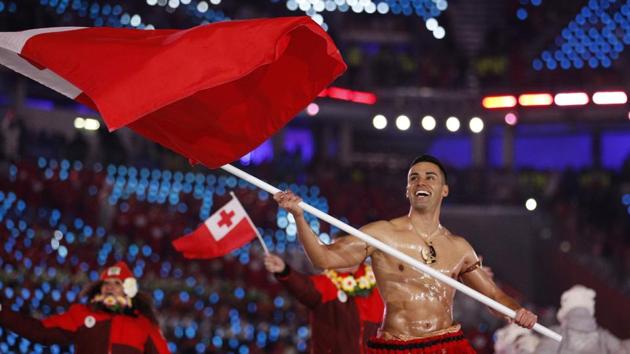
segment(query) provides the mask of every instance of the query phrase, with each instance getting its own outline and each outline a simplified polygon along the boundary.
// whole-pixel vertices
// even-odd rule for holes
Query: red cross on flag
[[[232,194],[232,199],[208,218],[204,223],[191,233],[173,241],[173,245],[177,251],[181,252],[187,259],[208,259],[223,256],[249,242],[257,236],[257,231],[251,220],[236,196]]]

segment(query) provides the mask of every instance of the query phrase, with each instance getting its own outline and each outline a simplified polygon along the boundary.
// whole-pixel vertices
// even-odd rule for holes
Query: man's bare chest
[[[464,256],[457,248],[452,241],[445,236],[441,235],[428,242],[419,236],[412,233],[399,233],[395,239],[389,239],[385,242],[396,249],[417,260],[455,279],[460,272],[463,264]],[[394,257],[377,250],[372,256],[372,260],[375,271],[385,273],[392,277],[408,277],[416,278],[423,273]]]

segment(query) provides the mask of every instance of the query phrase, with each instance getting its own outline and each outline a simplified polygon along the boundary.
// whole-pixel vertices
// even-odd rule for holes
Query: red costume
[[[11,311],[7,308],[0,307],[0,326],[32,341],[47,345],[55,344],[66,345],[75,345],[75,354],[165,354],[170,353],[165,340],[158,326],[148,318],[132,307],[122,312],[109,311],[93,300],[89,305],[79,304],[72,305],[67,312],[40,320]],[[125,296],[122,301],[128,303],[134,303],[137,290],[135,279],[127,266],[120,262],[114,266],[107,268],[101,275],[101,280],[112,279],[123,280]]]
[[[384,306],[380,294],[376,288],[367,290],[365,296],[340,295],[340,291],[327,275],[308,276],[291,270],[287,265],[285,271],[276,274],[276,278],[303,304],[310,309],[311,340],[310,351],[314,354],[344,354],[365,353],[365,345],[368,339],[376,334],[382,320]],[[367,266],[363,265],[353,275],[358,278],[364,275]]]
[[[136,317],[99,311],[82,304],[71,305],[67,312],[49,317],[42,321],[4,309],[0,313],[0,326],[16,333],[21,336],[38,343],[46,345],[56,344],[65,345],[75,344],[75,354],[132,354],[136,353],[155,354],[170,353],[167,344],[158,327],[145,317],[140,315]]]

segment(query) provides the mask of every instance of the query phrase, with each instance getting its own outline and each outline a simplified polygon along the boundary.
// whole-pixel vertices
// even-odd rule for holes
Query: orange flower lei
[[[340,275],[334,270],[327,270],[323,273],[330,279],[337,289],[342,291],[351,296],[365,296],[369,295],[376,284],[376,280],[373,272],[371,266],[365,264],[365,272],[362,276],[355,278],[354,274]]]

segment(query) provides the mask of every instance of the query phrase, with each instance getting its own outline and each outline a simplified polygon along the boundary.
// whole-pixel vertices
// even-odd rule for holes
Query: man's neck
[[[432,211],[426,210],[423,211],[410,208],[408,215],[409,220],[418,231],[425,233],[429,233],[433,231],[437,228],[440,223],[439,218],[440,214],[438,209]]]

